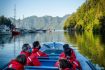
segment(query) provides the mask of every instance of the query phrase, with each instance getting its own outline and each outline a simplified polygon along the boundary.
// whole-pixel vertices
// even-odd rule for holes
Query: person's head
[[[25,55],[24,54],[20,54],[22,55],[18,55],[16,58],[16,61],[22,64],[23,65],[25,65],[27,60]]]
[[[33,44],[33,48],[36,48],[40,49],[41,47],[39,41],[35,41]]]
[[[30,45],[26,43],[27,44],[23,44],[22,49],[22,51],[27,52],[25,51],[29,52],[32,52],[32,49]]]
[[[69,45],[70,44],[65,44],[64,43],[63,48],[64,51],[70,48]]]
[[[71,55],[71,50],[68,44],[64,44],[63,46],[64,52],[67,57],[70,57]]]
[[[68,61],[65,59],[60,59],[59,62],[59,67],[64,70],[64,69],[68,68],[72,68],[72,64]]]

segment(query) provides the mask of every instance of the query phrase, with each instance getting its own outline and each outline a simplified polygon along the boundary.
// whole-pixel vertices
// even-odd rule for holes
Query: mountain
[[[65,20],[64,29],[66,30],[70,30],[74,29],[72,30],[85,31],[91,31],[96,32],[105,31],[105,0],[86,0],[86,2],[81,5],[82,6],[78,8],[77,11],[70,15],[72,16],[68,17],[66,21]]]
[[[69,15],[65,15],[64,17],[60,17],[56,16],[58,17],[46,16],[41,17],[33,16],[28,17],[21,20],[19,19],[15,21],[16,28],[17,27],[18,28],[31,29],[43,29],[41,28],[46,29],[63,29],[63,24],[65,20]],[[14,21],[14,20],[15,19],[11,18],[12,24]]]

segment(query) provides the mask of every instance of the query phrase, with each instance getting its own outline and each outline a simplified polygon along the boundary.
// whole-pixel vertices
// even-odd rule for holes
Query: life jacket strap
[[[32,62],[31,58],[29,56],[28,59]]]
[[[9,68],[12,68],[12,64],[11,65],[10,63]]]
[[[37,55],[40,56],[40,55],[37,51]]]
[[[73,62],[77,67],[78,65],[74,60]]]

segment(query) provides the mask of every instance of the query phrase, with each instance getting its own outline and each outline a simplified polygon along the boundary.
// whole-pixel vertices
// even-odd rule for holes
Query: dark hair
[[[63,69],[66,68],[71,68],[72,66],[72,64],[68,61],[65,59],[60,59],[59,61],[60,65],[59,63],[61,69],[62,67]]]
[[[71,56],[71,49],[70,48],[64,51],[64,52],[66,56]]]
[[[70,44],[64,44],[63,47],[64,51],[70,48],[69,45]]]
[[[39,41],[35,41],[34,43],[33,41],[33,48],[35,48],[40,45]]]
[[[25,65],[27,60],[25,55],[24,54],[20,54],[22,55],[18,55],[16,58],[16,61],[24,65]]]
[[[25,43],[27,44],[23,44],[22,49],[22,51],[27,51],[28,49],[29,44]]]
[[[64,52],[66,56],[71,56],[71,50],[69,46],[69,44],[64,44],[63,46]]]
[[[7,68],[5,69],[3,70],[15,70],[17,69],[9,68]]]

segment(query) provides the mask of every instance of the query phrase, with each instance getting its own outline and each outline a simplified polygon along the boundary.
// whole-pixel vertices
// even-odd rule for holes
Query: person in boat
[[[63,47],[64,48],[64,51],[62,56],[60,55],[60,58],[59,59],[65,59],[68,60],[72,65],[74,67],[72,68],[74,70],[78,69],[81,70],[81,66],[78,60],[76,59],[75,53],[71,52],[71,48],[68,47],[69,45],[68,44],[65,44]],[[55,65],[56,67],[58,67],[60,63],[59,63],[59,61],[56,62]],[[73,51],[73,50],[72,50]],[[61,53],[62,54],[62,53]]]
[[[73,68],[71,69],[76,70],[77,69],[82,70],[81,66],[79,62],[76,58],[72,57],[72,53],[70,49],[69,49],[64,52],[66,56],[65,55],[65,59],[66,59],[72,64]],[[70,52],[71,52],[71,53],[70,54]]]
[[[27,64],[25,65],[32,66],[40,66],[41,64],[38,58],[33,55],[32,53],[32,49],[30,45],[29,44],[25,44],[22,46],[22,50],[20,54],[24,54],[26,56],[27,60]]]
[[[12,69],[17,70],[24,70],[24,65],[25,65],[27,60],[25,55],[19,55],[15,58],[17,59],[13,59],[10,63],[9,62],[8,69],[11,69],[14,70]]]
[[[47,57],[49,56],[45,53],[41,51],[40,50],[41,47],[39,41],[35,41],[33,44],[32,55],[36,56],[37,57]]]
[[[68,61],[65,59],[60,59],[59,62],[59,70],[72,70],[72,64]]]
[[[66,54],[65,54],[67,50],[69,50],[71,55],[70,59],[73,59],[71,60],[76,59],[76,57],[75,53],[72,48],[70,48],[68,44],[64,44],[63,47],[64,51],[60,54],[59,58],[66,58]]]
[[[27,43],[25,44],[23,44],[22,48],[22,52],[21,50],[20,54],[24,54],[26,57],[26,58],[30,56],[32,51],[32,50],[31,46]]]

